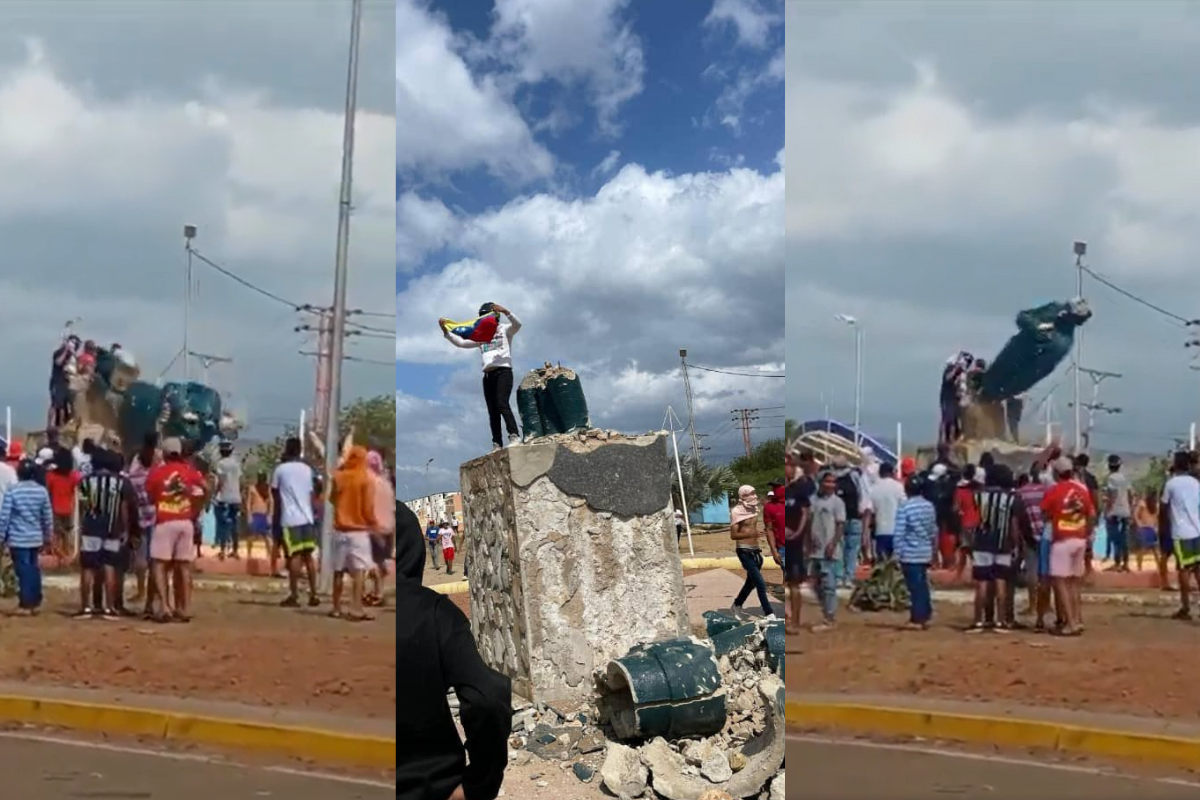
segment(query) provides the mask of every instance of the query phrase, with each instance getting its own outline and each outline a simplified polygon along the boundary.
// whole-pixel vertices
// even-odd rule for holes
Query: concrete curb
[[[738,571],[742,570],[740,562],[736,557],[698,557],[682,559],[682,569],[726,569]],[[455,594],[469,591],[469,584],[467,580],[458,581],[432,585],[428,587],[441,594]],[[779,570],[779,566],[771,562],[764,566],[764,571]]]
[[[1017,749],[1045,749],[1059,752],[1113,759],[1137,760],[1192,769],[1200,769],[1200,739],[1133,732],[1018,718],[950,713],[849,703],[824,703],[788,699],[785,706],[787,725],[807,729],[824,729],[854,733],[953,741]]]
[[[1110,592],[1106,593],[1086,593],[1081,597],[1086,604],[1114,604],[1144,607],[1178,607],[1178,597],[1176,593],[1164,593],[1160,592],[1136,594],[1128,592]],[[932,598],[934,602],[957,606],[971,605],[974,601],[974,592],[968,589],[933,589]],[[801,587],[801,595],[807,601],[815,602],[818,598],[815,592],[808,584]],[[849,600],[853,590],[839,589],[837,593],[840,600]]]
[[[396,743],[394,739],[307,728],[201,716],[142,708],[54,700],[8,695],[0,697],[0,722],[100,733],[111,735],[154,738],[176,743],[199,744],[301,759],[326,764],[332,763],[372,768],[394,768],[396,763]]]

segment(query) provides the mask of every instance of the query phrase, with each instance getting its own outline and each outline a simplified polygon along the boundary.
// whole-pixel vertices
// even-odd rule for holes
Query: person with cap
[[[1169,532],[1175,558],[1180,597],[1180,609],[1172,616],[1175,620],[1191,620],[1190,593],[1192,583],[1200,592],[1200,482],[1193,474],[1191,458],[1189,452],[1181,451],[1174,453],[1170,476],[1163,488],[1159,509],[1160,529]]]
[[[1043,518],[1051,525],[1050,572],[1053,592],[1064,623],[1054,631],[1060,635],[1075,636],[1082,634],[1082,581],[1091,569],[1091,539],[1097,515],[1097,511],[1089,488],[1075,476],[1075,464],[1067,456],[1061,456],[1050,464],[1057,482],[1046,492],[1042,502]],[[1196,497],[1200,501],[1200,488]]]
[[[398,663],[397,682],[397,707],[405,710],[406,723],[397,727],[397,752],[402,754],[396,769],[397,797],[409,800],[494,800],[500,793],[508,761],[508,739],[512,731],[512,691],[510,679],[484,664],[465,614],[447,597],[421,585],[425,548],[420,524],[414,512],[403,503],[396,502],[396,623]],[[449,691],[456,697],[465,738],[460,735],[448,699]]]
[[[1107,459],[1108,473],[1104,483],[1103,502],[1106,527],[1109,541],[1113,550],[1114,562],[1112,570],[1122,572],[1129,572],[1130,542],[1130,522],[1132,515],[1132,484],[1126,474],[1121,471],[1122,463],[1120,456],[1112,453]]]
[[[153,620],[160,622],[175,621],[190,622],[191,594],[190,570],[196,554],[193,542],[195,525],[207,494],[207,480],[185,457],[183,444],[179,438],[170,437],[162,442],[163,462],[151,469],[146,479],[145,490],[155,507],[155,526],[150,545],[150,553],[154,592],[158,596],[153,599]],[[173,610],[168,617],[166,590],[169,572],[174,592]]]
[[[926,630],[932,618],[933,608],[928,572],[935,558],[938,531],[936,511],[932,502],[925,497],[925,482],[923,476],[915,475],[909,478],[902,487],[905,497],[896,509],[893,528],[895,553],[910,597],[910,618],[906,628],[910,630]]]
[[[479,315],[494,313],[505,315],[500,321],[493,337],[489,342],[477,342],[462,338],[446,328],[444,318],[438,321],[439,329],[451,344],[464,349],[478,348],[481,352],[483,373],[483,392],[488,414],[493,449],[501,449],[504,445],[502,434],[502,426],[507,429],[509,445],[520,443],[520,432],[510,404],[514,383],[512,341],[522,324],[512,312],[497,303],[489,302],[480,306]]]
[[[52,541],[54,523],[50,497],[46,488],[37,482],[34,466],[31,461],[22,461],[17,470],[18,482],[6,492],[0,504],[0,544],[7,548],[17,582],[18,596],[18,613],[24,616],[37,615],[43,600],[41,568],[39,562],[40,551]]]
[[[1002,464],[993,464],[982,482],[975,489],[975,505],[978,515],[977,525],[969,540],[969,550],[975,587],[974,620],[968,631],[973,633],[988,630],[1004,633],[1013,628],[1011,598],[1015,578],[1014,569],[1017,551],[1021,544],[1020,525],[1023,514],[1015,488],[1015,478],[1010,468]]]
[[[132,482],[122,472],[123,463],[119,454],[103,449],[95,449],[92,453],[92,472],[82,480],[80,488],[80,551],[79,555],[81,608],[75,617],[81,619],[117,619],[124,608],[123,583],[129,541],[138,537],[138,501]]]
[[[289,437],[284,444],[281,462],[274,470],[271,481],[273,504],[272,531],[280,543],[287,570],[289,591],[280,606],[291,608],[300,608],[299,587],[301,571],[306,578],[308,594],[307,605],[314,608],[320,605],[317,583],[317,566],[315,557],[318,541],[318,534],[315,497],[323,493],[321,479],[303,459],[301,440],[297,437]]]
[[[227,554],[234,559],[240,559],[239,547],[242,501],[242,461],[234,455],[234,443],[223,439],[219,444],[219,458],[214,467],[216,483],[213,510],[215,526],[215,534],[219,560],[224,560]]]
[[[731,508],[731,538],[736,544],[736,554],[746,575],[743,585],[734,600],[731,610],[734,614],[741,615],[744,604],[752,592],[756,592],[765,618],[775,619],[762,570],[764,562],[761,545],[763,532],[759,525],[759,504],[756,490],[752,486],[742,485],[738,492],[738,502]],[[768,537],[767,542],[775,562],[779,561],[777,550],[773,537]]]

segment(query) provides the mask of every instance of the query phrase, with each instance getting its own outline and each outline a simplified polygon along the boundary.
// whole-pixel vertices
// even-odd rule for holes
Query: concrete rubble
[[[597,694],[591,701],[573,704],[551,703],[516,703],[510,744],[510,765],[543,762],[573,774],[584,783],[600,783],[614,798],[629,800],[783,800],[784,725],[782,715],[783,683],[779,669],[773,668],[768,657],[765,632],[771,623],[753,622],[753,633],[740,645],[716,658],[727,709],[725,725],[712,736],[671,740],[660,736],[647,740],[618,741],[612,725],[604,718],[605,673],[597,669]]]

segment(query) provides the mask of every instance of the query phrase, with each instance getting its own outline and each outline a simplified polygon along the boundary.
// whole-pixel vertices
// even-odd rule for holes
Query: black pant
[[[483,390],[488,412],[491,433],[493,444],[503,445],[501,418],[511,437],[519,435],[519,430],[513,413],[510,406],[510,399],[513,387],[513,372],[511,368],[503,367],[485,371],[483,377]]]
[[[752,592],[756,592],[763,609],[764,616],[772,614],[773,610],[762,571],[764,560],[761,550],[754,550],[743,548],[736,548],[736,554],[747,575],[742,588],[734,600],[734,605],[740,608],[749,597]]]

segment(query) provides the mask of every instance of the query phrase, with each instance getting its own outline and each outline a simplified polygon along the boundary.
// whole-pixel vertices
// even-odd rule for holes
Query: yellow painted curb
[[[792,726],[811,729],[829,729],[861,734],[877,734],[993,745],[1004,748],[1033,748],[1116,759],[1126,759],[1154,762],[1192,769],[1200,768],[1200,740],[1168,735],[1135,733],[1028,719],[937,712],[856,704],[820,703],[786,700],[786,722]]]
[[[698,557],[682,559],[682,568],[687,569],[726,569],[738,571],[742,569],[740,562],[736,557]],[[428,587],[441,594],[455,594],[469,591],[469,582],[465,580],[432,585]],[[763,571],[780,570],[779,566],[769,559],[763,566]]]
[[[231,720],[148,709],[12,696],[0,696],[0,721],[132,737],[150,737],[169,741],[254,751],[324,763],[335,763],[375,768],[394,768],[396,763],[396,741],[392,739],[297,727]]]

